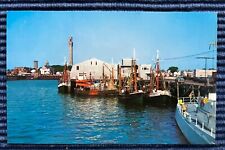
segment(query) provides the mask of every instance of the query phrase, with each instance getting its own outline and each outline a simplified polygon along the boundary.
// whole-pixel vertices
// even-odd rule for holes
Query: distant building
[[[36,60],[34,60],[34,69],[36,69],[37,71],[38,67],[38,61]]]
[[[31,71],[32,74],[36,73],[36,71],[37,70],[33,69]]]
[[[145,80],[149,80],[150,78],[149,74],[150,76],[150,72],[151,64],[141,64],[143,65],[139,65],[139,69],[138,69],[140,77]]]
[[[50,68],[48,68],[44,66],[40,69],[41,76],[42,75],[50,75],[51,73]]]
[[[124,58],[123,60],[122,58],[121,67],[121,75],[124,77],[129,77],[131,73],[131,67],[132,59],[128,58]]]
[[[205,75],[205,70],[196,69],[195,71],[194,69],[194,77],[201,78],[202,77],[212,77],[214,72],[216,72],[216,70],[206,70],[206,76]]]
[[[104,73],[105,78],[110,78],[111,72],[112,72],[112,68],[114,68],[114,77],[116,80],[117,74],[117,66],[112,64],[110,64],[101,60],[94,58],[92,58],[90,59],[77,64],[74,64],[72,67],[70,75],[71,79],[80,79],[78,80],[87,79],[102,79],[103,77],[103,71]]]
[[[137,63],[138,67],[138,71],[137,69],[138,77],[139,77],[143,79],[144,80],[145,80],[149,79],[151,64],[144,64],[138,65]],[[126,59],[122,59],[121,67],[122,69],[121,68],[122,73],[122,76],[127,77],[129,77],[131,73],[131,69],[132,59],[128,58],[124,58]],[[136,61],[137,60],[133,60],[135,64]]]
[[[15,67],[11,72],[12,75],[27,75],[31,74],[31,71],[30,73],[31,69],[27,67]]]
[[[183,71],[181,75],[184,77],[194,77],[194,72],[189,70],[187,71]]]
[[[132,60],[133,59],[127,58],[123,58],[122,60],[122,64],[120,64],[124,67],[131,67],[132,61]],[[135,60],[133,60],[135,62],[137,61]]]
[[[173,76],[177,77],[181,75],[181,71],[177,71],[179,72],[175,72],[174,71]]]
[[[59,76],[63,75],[63,72],[56,72],[56,75],[60,75]]]
[[[45,64],[41,69],[40,67],[40,74],[43,75],[50,75],[51,73],[51,69],[49,65],[49,63],[47,60]]]
[[[114,79],[117,79],[117,65],[108,63],[95,58],[93,58],[88,60],[87,60],[77,64],[75,64],[72,66],[71,73],[70,75],[71,79],[80,79],[78,80],[85,79],[102,79],[103,75],[103,70],[104,72],[105,78],[110,78],[112,72],[112,68],[114,68]],[[149,79],[150,69],[151,65],[149,64],[144,64],[142,65],[138,65],[138,71],[137,69],[138,77],[139,77],[145,80]],[[122,59],[121,68],[121,75],[124,77],[129,77],[131,73],[131,63],[132,59]]]

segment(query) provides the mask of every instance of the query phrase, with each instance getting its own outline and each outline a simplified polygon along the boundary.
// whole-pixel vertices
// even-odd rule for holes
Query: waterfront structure
[[[203,77],[201,78],[207,77],[211,77],[214,75],[212,74],[216,72],[216,70],[205,70],[197,69],[195,70],[194,71],[194,77],[200,78]]]
[[[15,67],[11,72],[12,75],[30,75],[31,68],[25,67]]]
[[[49,62],[47,60],[45,64],[40,70],[41,75],[50,75],[51,74],[51,70],[49,66]]]
[[[108,63],[101,60],[95,58],[91,58],[91,59],[84,61],[80,63],[76,64],[73,65],[71,71],[71,79],[80,79],[78,80],[87,79],[91,79],[89,78],[96,79],[102,79],[103,73],[105,77],[109,79],[112,72],[112,68],[114,68],[114,79],[117,79],[117,65]],[[129,77],[131,73],[131,63],[132,59],[122,59],[121,68],[121,73],[123,77]],[[137,71],[137,77],[147,80],[149,75],[149,71],[151,66],[150,64],[142,64],[144,65],[139,65]],[[134,60],[133,60],[134,62],[136,61]]]
[[[72,66],[73,64],[73,40],[72,36],[70,36],[68,41],[69,51],[69,65]]]
[[[36,69],[37,71],[38,67],[38,61],[36,60],[34,60],[34,69]]]
[[[103,74],[104,76],[104,78],[108,78],[109,79],[112,73],[112,67],[114,70],[114,77],[116,78],[117,70],[116,65],[112,64],[110,64],[101,60],[94,58],[92,58],[90,59],[77,64],[74,64],[72,67],[70,75],[71,79],[76,79],[80,80],[87,79],[97,79],[95,80],[103,79]]]

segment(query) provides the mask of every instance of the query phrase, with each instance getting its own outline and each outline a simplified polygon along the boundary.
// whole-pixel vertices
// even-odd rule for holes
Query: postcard
[[[216,122],[216,88],[217,60],[217,14],[209,12],[153,12],[131,11],[7,11],[7,18],[7,139],[9,144],[215,144]]]

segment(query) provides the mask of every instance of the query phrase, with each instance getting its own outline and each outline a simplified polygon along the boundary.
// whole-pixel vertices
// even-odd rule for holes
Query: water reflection
[[[164,143],[187,143],[178,129],[177,129],[174,117],[175,110],[172,108],[161,108],[153,107],[146,105],[138,105],[130,103],[122,103],[116,98],[96,98],[94,97],[84,98],[68,95],[62,95],[62,99],[64,108],[64,113],[65,117],[64,120],[73,131],[76,135],[73,139],[77,142],[86,143],[145,143],[149,144],[151,143],[155,144]]]

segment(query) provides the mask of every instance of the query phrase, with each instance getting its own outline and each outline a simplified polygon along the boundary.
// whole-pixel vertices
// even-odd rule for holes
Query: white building
[[[151,66],[151,64],[140,64],[142,65],[138,65],[138,69],[137,72],[139,75],[139,77],[145,80],[149,79],[150,70]],[[126,77],[130,76],[131,72],[131,69],[132,59],[128,58],[124,58],[126,59],[122,59],[122,65],[121,63],[122,72],[122,76]],[[136,60],[132,60],[135,62],[136,62]]]
[[[194,71],[194,76],[200,78],[201,77],[205,77],[205,70],[197,69],[195,70]],[[212,77],[213,73],[217,71],[215,70],[206,70],[206,77]]]
[[[181,76],[181,71],[177,71],[179,72],[175,72],[172,74],[176,77]]]
[[[40,69],[40,73],[43,75],[50,75],[51,73],[50,68],[48,68],[45,66],[44,66]]]
[[[104,67],[104,72],[105,78],[110,78],[112,70],[113,67],[114,69],[114,79],[117,79],[117,64],[110,64],[108,63],[95,58],[92,58],[90,59],[77,64],[74,64],[72,67],[70,75],[71,79],[80,79],[78,80],[87,79],[102,79],[103,73],[103,65]],[[121,69],[121,73],[123,77],[127,77],[130,76],[131,72],[131,63],[132,59],[122,59]],[[145,80],[149,79],[150,69],[151,65],[149,64],[145,64],[141,65],[138,65],[138,69],[137,72],[141,78]]]
[[[150,73],[151,64],[141,64],[143,65],[139,65],[139,71],[138,69],[141,78],[145,80],[149,80],[150,76],[149,77]]]
[[[103,73],[103,67],[104,69],[104,74],[105,78],[110,78],[111,73],[113,67],[114,73],[114,79],[118,78],[117,77],[117,65],[110,64],[95,58],[92,58],[90,59],[77,64],[74,64],[72,67],[70,75],[71,79],[80,79],[78,80],[87,79],[102,79]]]
[[[183,71],[182,74],[183,77],[194,77],[194,72],[192,71]]]
[[[40,71],[41,75],[50,75],[51,74],[51,70],[49,64],[49,63],[47,60],[45,64],[41,69],[40,67]]]

